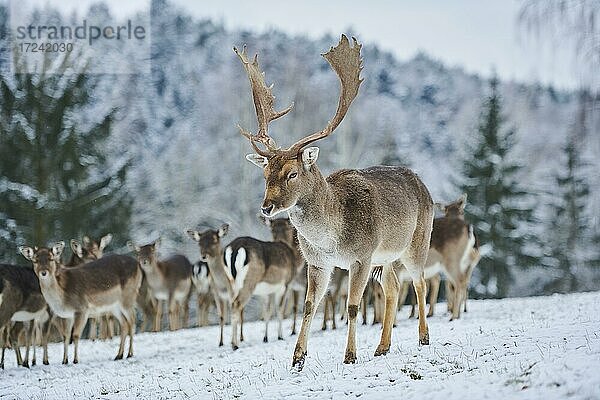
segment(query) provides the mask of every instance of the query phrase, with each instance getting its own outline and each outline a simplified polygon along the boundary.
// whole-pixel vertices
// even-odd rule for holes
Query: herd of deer
[[[19,247],[21,254],[33,264],[33,268],[0,264],[0,340],[3,368],[5,349],[12,346],[16,351],[18,364],[28,366],[31,346],[35,365],[35,347],[40,342],[44,350],[43,363],[48,364],[47,345],[51,327],[56,327],[64,342],[63,364],[68,363],[68,346],[74,344],[73,364],[78,362],[78,344],[88,320],[88,336],[95,339],[99,325],[102,336],[112,335],[114,322],[119,322],[120,342],[116,359],[123,359],[127,335],[129,339],[127,358],[133,356],[133,338],[136,327],[136,305],[142,316],[141,330],[145,330],[149,322],[154,332],[161,329],[163,306],[167,306],[169,328],[173,330],[188,324],[190,298],[196,293],[199,326],[208,324],[208,308],[215,303],[220,325],[219,346],[223,345],[224,325],[230,314],[232,347],[236,350],[243,339],[243,311],[252,296],[263,298],[264,342],[268,342],[268,327],[273,305],[276,313],[278,338],[283,339],[282,321],[288,298],[292,299],[292,334],[296,334],[296,319],[299,297],[305,292],[304,312],[291,365],[300,370],[304,365],[309,330],[318,306],[325,296],[323,330],[330,319],[335,330],[337,304],[345,305],[341,313],[348,326],[345,363],[356,362],[355,330],[360,303],[365,324],[367,304],[373,301],[375,322],[382,322],[383,328],[375,356],[389,352],[398,306],[404,303],[411,281],[416,295],[420,345],[429,344],[429,336],[425,310],[427,279],[430,283],[430,307],[427,316],[433,315],[442,271],[447,279],[446,295],[452,320],[460,317],[461,308],[466,309],[467,289],[471,273],[479,259],[479,247],[472,228],[464,219],[465,195],[440,209],[445,215],[434,219],[434,204],[427,189],[418,176],[406,168],[378,166],[360,170],[344,169],[324,177],[317,166],[319,148],[308,145],[330,135],[340,124],[357,94],[361,83],[361,46],[353,37],[353,46],[343,34],[340,43],[323,55],[341,80],[341,92],[336,113],[324,129],[307,136],[286,149],[280,148],[268,134],[268,123],[290,112],[292,105],[278,113],[274,108],[274,98],[255,57],[250,61],[245,50],[234,49],[249,77],[258,123],[258,132],[254,134],[239,128],[256,152],[245,158],[263,169],[266,188],[261,211],[274,239],[268,242],[240,236],[223,247],[222,240],[228,231],[228,225],[202,231],[188,230],[188,235],[199,244],[200,261],[193,265],[183,254],[159,260],[158,241],[141,246],[128,243],[136,257],[102,253],[113,237],[108,235],[95,242],[86,237],[83,241],[71,240],[72,257],[64,264],[61,259],[65,245],[62,241],[50,247]],[[26,347],[24,360],[17,348],[22,341]],[[286,211],[289,218],[273,218]]]

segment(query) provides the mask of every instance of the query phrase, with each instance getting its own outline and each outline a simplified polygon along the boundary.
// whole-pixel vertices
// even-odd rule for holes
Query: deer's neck
[[[213,281],[219,292],[227,291],[231,297],[233,294],[232,283],[229,278],[226,272],[226,267],[224,263],[223,258],[224,253],[222,247],[217,256],[213,258],[209,258],[207,262],[209,267],[211,277]]]
[[[341,228],[341,208],[339,199],[335,194],[330,185],[323,176],[318,168],[314,165],[310,181],[303,193],[298,200],[295,206],[288,211],[290,220],[301,236],[315,247],[321,247],[330,248],[337,243]]]

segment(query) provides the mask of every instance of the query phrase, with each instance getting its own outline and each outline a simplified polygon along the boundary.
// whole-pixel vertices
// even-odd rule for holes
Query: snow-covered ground
[[[80,345],[80,365],[60,365],[62,349],[59,344],[50,345],[50,366],[36,366],[29,370],[16,367],[12,352],[8,353],[6,370],[0,372],[0,399],[73,398],[121,399],[222,398],[340,398],[344,397],[422,399],[557,399],[600,399],[600,292],[544,297],[500,300],[470,301],[470,310],[462,319],[449,323],[447,315],[439,315],[429,319],[431,346],[417,346],[417,321],[405,319],[408,309],[399,312],[399,325],[394,329],[391,353],[382,357],[373,357],[380,333],[380,326],[359,326],[357,334],[358,362],[354,365],[342,364],[346,330],[344,326],[336,331],[320,331],[320,315],[313,326],[305,368],[299,373],[290,369],[294,338],[286,335],[285,341],[276,341],[276,324],[270,326],[272,343],[262,344],[263,325],[260,321],[245,325],[246,340],[235,353],[228,345],[221,348],[217,346],[218,327],[198,328],[175,332],[138,334],[135,339],[135,358],[123,361],[111,361],[117,350],[117,341],[97,342],[83,341]],[[445,310],[445,305],[440,303],[438,311]],[[291,323],[285,322],[286,333]]]

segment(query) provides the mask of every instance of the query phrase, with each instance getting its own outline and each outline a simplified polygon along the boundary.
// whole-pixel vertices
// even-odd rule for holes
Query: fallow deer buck
[[[28,323],[25,332],[25,343],[26,349],[25,358],[22,360],[17,341],[12,341],[17,357],[17,364],[29,368],[29,349],[33,344],[34,354],[31,365],[35,365],[36,332],[42,332],[41,339],[44,352],[43,357],[43,364],[48,365],[47,342],[47,332],[46,325],[49,319],[48,307],[40,289],[39,281],[32,268],[6,264],[0,264],[0,328],[4,328],[6,336],[9,337],[12,323],[17,322]],[[4,348],[0,367],[4,368]]]
[[[354,38],[352,47],[346,36],[342,35],[340,43],[323,55],[340,78],[341,92],[336,113],[324,129],[305,137],[286,149],[280,149],[268,134],[268,123],[290,112],[292,106],[278,112],[274,110],[274,97],[259,68],[257,57],[250,61],[244,48],[241,52],[234,48],[249,77],[258,121],[258,134],[253,134],[241,128],[241,134],[248,139],[257,154],[250,154],[245,158],[263,169],[266,186],[261,212],[269,218],[286,211],[298,232],[300,248],[309,265],[304,317],[291,364],[301,370],[305,361],[308,334],[315,311],[327,288],[333,266],[349,269],[348,332],[344,363],[356,362],[356,319],[363,292],[370,275],[371,265],[383,265],[383,287],[386,299],[386,307],[382,334],[375,356],[386,354],[390,349],[392,327],[397,308],[399,283],[392,267],[394,261],[400,259],[407,267],[412,277],[419,301],[419,344],[429,344],[429,335],[424,310],[424,300],[426,288],[423,271],[429,245],[433,218],[433,203],[428,190],[416,174],[406,168],[378,166],[360,170],[347,169],[338,171],[325,178],[316,165],[319,149],[308,145],[332,134],[342,121],[358,92],[361,81],[361,46]]]
[[[115,360],[123,358],[126,336],[130,339],[127,358],[133,356],[133,337],[135,329],[135,301],[142,277],[142,273],[137,266],[136,260],[128,256],[110,255],[77,267],[65,268],[59,259],[65,246],[64,242],[58,242],[51,248],[34,248],[23,246],[19,248],[24,257],[32,262],[40,284],[41,292],[53,313],[68,321],[64,330],[64,347],[63,364],[68,364],[68,347],[73,331],[74,354],[73,363],[79,363],[78,346],[80,337],[86,322],[90,316],[99,316],[109,312],[118,320],[121,326],[121,335],[119,349]]]
[[[201,261],[206,262],[209,268],[210,286],[212,292],[216,303],[220,326],[220,333],[219,346],[223,346],[223,334],[224,326],[228,310],[231,306],[234,296],[233,280],[230,272],[227,272],[224,257],[224,250],[221,244],[221,240],[228,232],[229,228],[229,224],[224,224],[216,230],[210,229],[201,232],[194,230],[187,230],[188,235],[194,240],[198,242]],[[240,322],[240,341],[243,341],[243,314],[239,316]]]
[[[141,246],[137,246],[129,242],[128,246],[135,251],[139,265],[144,273],[151,295],[157,300],[157,310],[154,323],[154,331],[159,331],[161,327],[163,304],[166,302],[168,308],[169,330],[176,330],[181,328],[179,311],[183,309],[183,320],[186,325],[189,320],[189,299],[192,283],[192,265],[186,257],[179,254],[173,255],[163,260],[158,260],[158,251],[159,239],[149,244]]]
[[[192,281],[197,297],[197,325],[201,327],[209,324],[208,317],[210,307],[214,302],[214,297],[211,290],[208,264],[202,261],[198,261],[193,266]]]

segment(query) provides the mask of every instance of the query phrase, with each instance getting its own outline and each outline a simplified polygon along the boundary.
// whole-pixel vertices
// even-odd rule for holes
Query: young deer
[[[72,253],[70,259],[64,266],[69,267],[78,266],[87,262],[96,260],[102,257],[105,248],[111,243],[113,235],[109,233],[98,240],[92,240],[87,236],[83,236],[83,244],[73,238],[70,242]],[[98,325],[100,325],[101,339],[112,339],[114,328],[113,320],[108,313],[98,318],[93,317],[89,319],[89,328],[88,337],[94,341],[97,337]]]
[[[232,346],[234,350],[238,348],[237,337],[237,330],[239,323],[239,315],[253,295],[263,298],[263,318],[265,322],[265,330],[263,342],[268,342],[268,327],[271,315],[270,299],[274,301],[278,323],[278,339],[283,340],[282,321],[285,304],[285,297],[288,293],[288,286],[296,274],[304,265],[304,261],[285,243],[277,241],[273,242],[265,242],[249,237],[238,237],[225,247],[225,262],[227,269],[231,275],[233,285],[232,320]]]
[[[201,261],[206,262],[209,268],[210,286],[212,292],[215,300],[219,316],[220,332],[219,346],[223,346],[223,333],[226,316],[234,297],[233,281],[230,273],[227,272],[224,259],[224,251],[221,245],[221,240],[227,233],[229,228],[229,224],[224,224],[217,230],[209,229],[202,232],[191,230],[187,230],[188,235],[199,244],[200,254]],[[243,341],[243,314],[239,316],[240,322],[240,341]]]
[[[189,298],[192,282],[192,266],[189,260],[183,255],[173,255],[166,259],[159,261],[157,251],[159,240],[140,247],[129,243],[129,247],[135,251],[137,259],[146,279],[152,295],[157,300],[157,311],[154,323],[154,332],[159,331],[161,326],[163,305],[165,301],[168,307],[169,330],[176,330],[181,328],[179,310],[184,309],[183,318],[186,325],[189,319]]]
[[[208,316],[210,307],[214,302],[214,297],[211,290],[208,264],[202,261],[198,261],[193,266],[192,280],[197,296],[197,324],[202,327],[208,325]]]
[[[466,194],[463,194],[459,199],[445,206],[439,204],[435,204],[445,215],[434,220],[431,243],[425,268],[425,276],[430,282],[430,308],[427,316],[433,315],[439,291],[440,278],[439,273],[443,271],[446,276],[446,295],[448,303],[448,310],[452,315],[452,319],[459,318],[461,305],[464,301],[466,307],[466,292],[472,271],[479,260],[479,250],[472,227],[464,221],[464,209],[466,202]],[[399,265],[400,272],[398,276],[401,281],[407,282],[410,278],[405,270]],[[409,287],[406,283],[402,288],[401,303],[403,303]],[[460,293],[453,291],[454,286],[462,288]],[[411,310],[410,318],[414,315],[414,305]],[[454,307],[454,301],[458,301],[460,305]]]
[[[289,290],[292,295],[292,308],[293,322],[291,335],[296,335],[296,321],[299,298],[301,293],[305,293],[307,282],[307,271],[304,259],[299,247],[297,232],[289,220],[289,218],[284,218],[272,219],[262,218],[263,222],[270,228],[272,234],[273,240],[285,243],[292,249],[294,255],[296,268],[295,274],[292,280],[289,284]]]
[[[39,281],[32,268],[6,264],[0,264],[0,328],[4,328],[8,337],[13,323],[17,322],[28,323],[25,332],[25,344],[26,348],[25,359],[21,359],[18,343],[13,341],[13,346],[17,355],[17,364],[29,368],[29,349],[33,344],[34,354],[31,365],[35,365],[36,332],[42,330],[42,335],[41,339],[44,352],[43,357],[43,364],[48,365],[47,342],[46,329],[41,329],[49,319],[48,307],[40,289]],[[3,356],[1,365],[3,369]]]
[[[41,292],[53,313],[67,321],[64,331],[64,349],[63,364],[68,364],[68,347],[73,330],[74,354],[73,363],[78,363],[78,349],[79,339],[88,317],[93,316],[97,317],[109,311],[121,324],[121,336],[119,350],[115,360],[123,358],[126,335],[130,338],[128,357],[133,356],[133,337],[135,329],[135,314],[134,307],[138,289],[141,283],[142,275],[134,258],[118,255],[109,255],[78,267],[66,268],[61,264],[60,257],[65,246],[64,242],[58,242],[51,248],[33,248],[23,246],[19,248],[24,257],[32,262],[40,284]]]
[[[280,149],[268,134],[268,124],[291,111],[291,106],[279,112],[274,111],[274,99],[270,87],[266,85],[256,57],[250,62],[245,49],[241,52],[234,48],[249,77],[258,121],[258,133],[254,135],[240,127],[242,134],[249,140],[257,154],[250,154],[245,158],[263,169],[266,186],[261,212],[269,218],[286,211],[298,232],[300,248],[309,265],[304,317],[291,364],[301,370],[306,356],[308,332],[317,307],[326,291],[333,266],[349,269],[348,332],[344,363],[356,362],[355,332],[359,303],[370,274],[371,265],[383,265],[383,287],[386,299],[386,308],[382,334],[375,356],[386,354],[390,350],[392,325],[397,309],[399,284],[391,263],[399,259],[407,266],[418,294],[419,308],[419,344],[429,344],[429,336],[424,310],[425,284],[423,270],[429,246],[433,217],[433,203],[428,190],[416,174],[406,168],[378,166],[360,170],[340,170],[325,178],[316,165],[319,149],[308,145],[328,136],[339,126],[359,90],[361,65],[360,46],[355,38],[352,46],[343,34],[339,44],[323,55],[340,78],[341,92],[336,113],[323,130],[303,138],[287,149]]]

